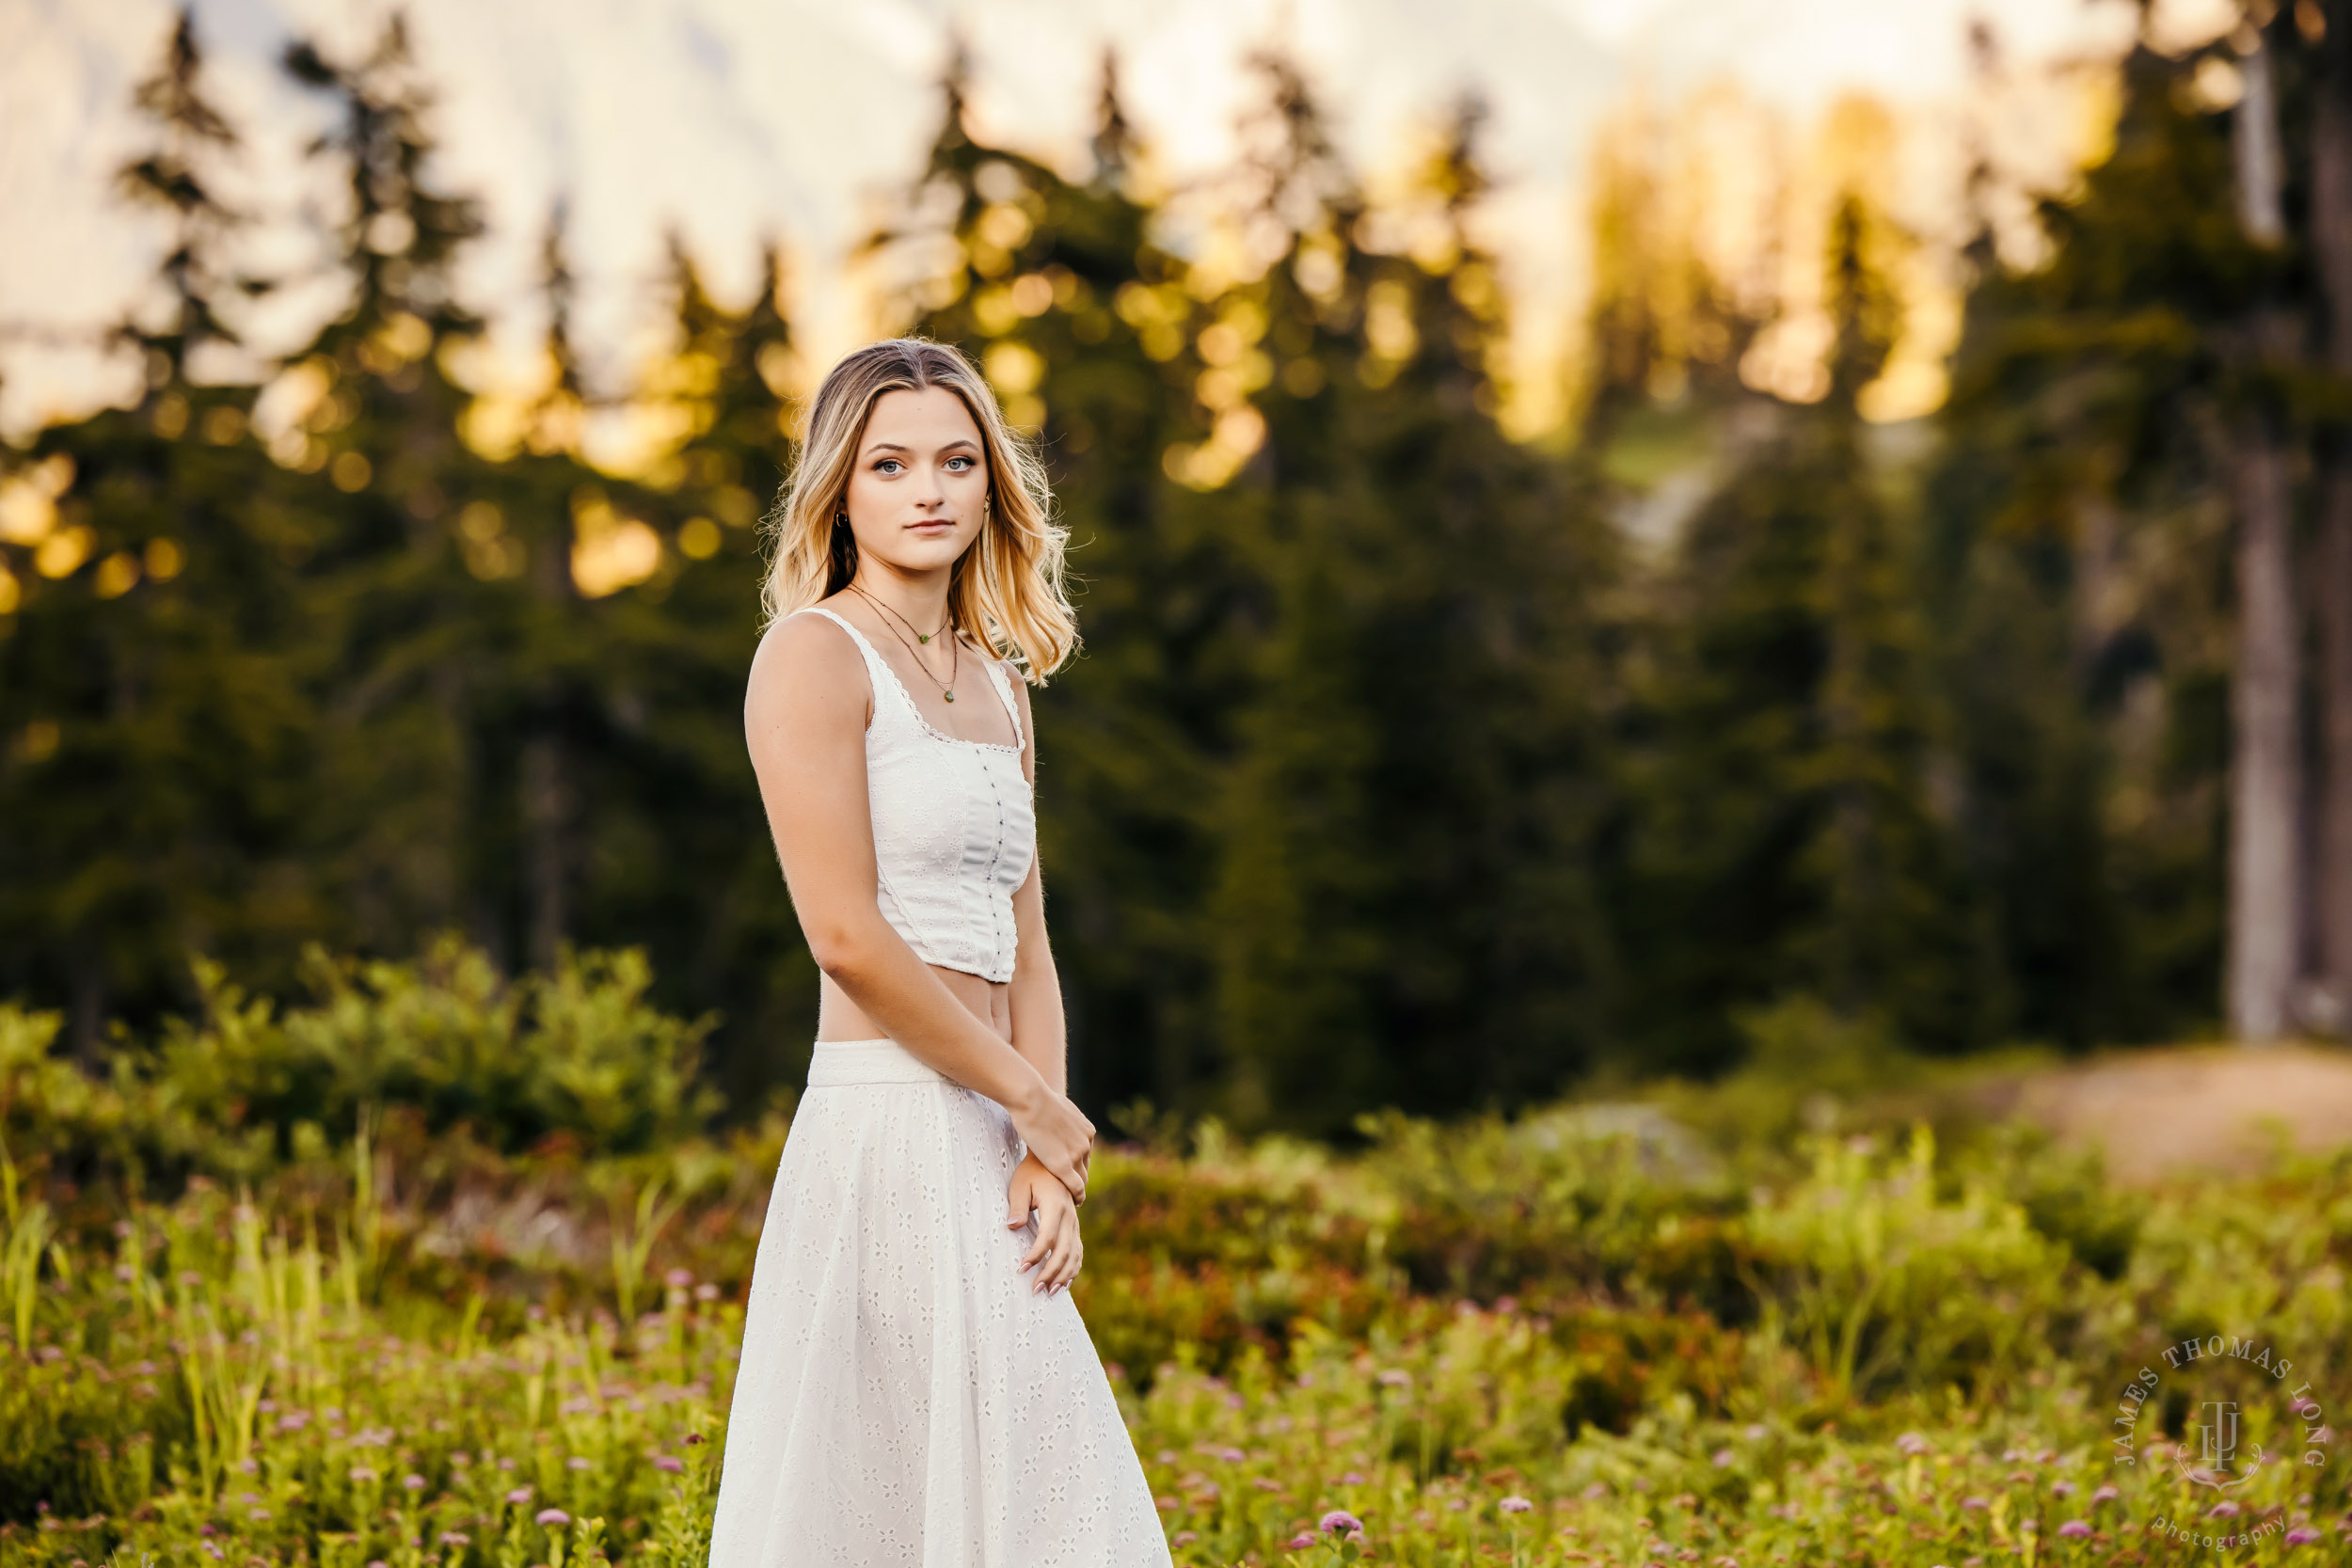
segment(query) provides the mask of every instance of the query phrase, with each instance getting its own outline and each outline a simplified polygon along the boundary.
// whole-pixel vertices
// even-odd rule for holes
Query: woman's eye
[[[968,457],[960,455],[950,459],[949,462],[953,464],[961,464],[969,467],[974,464],[974,460]]]
[[[883,471],[898,467],[898,460],[892,459],[884,459],[875,465],[877,471]]]

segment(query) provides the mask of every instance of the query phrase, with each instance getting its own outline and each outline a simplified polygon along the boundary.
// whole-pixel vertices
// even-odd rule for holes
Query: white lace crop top
[[[1010,896],[1025,879],[1036,850],[1033,798],[1023,766],[1020,710],[999,660],[986,661],[987,675],[1011,716],[1014,740],[1010,745],[948,736],[925,720],[897,673],[852,624],[831,610],[813,606],[801,612],[818,612],[844,627],[855,641],[868,669],[874,710],[865,739],[880,910],[923,960],[1002,982],[1012,976],[1017,937]]]

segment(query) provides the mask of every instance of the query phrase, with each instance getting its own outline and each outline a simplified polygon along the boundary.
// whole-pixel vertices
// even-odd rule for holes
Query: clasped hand
[[[1021,1261],[1022,1272],[1037,1269],[1032,1291],[1050,1294],[1067,1287],[1079,1270],[1083,1253],[1075,1209],[1083,1202],[1095,1127],[1066,1096],[1045,1088],[1035,1103],[1012,1112],[1013,1124],[1028,1149],[1013,1175],[1008,1191],[1008,1228],[1017,1229],[1036,1216],[1037,1236]]]
[[[1068,1097],[1041,1085],[1035,1100],[1028,1104],[1008,1108],[1014,1128],[1027,1147],[1028,1158],[1059,1181],[1073,1205],[1083,1203],[1095,1127]]]

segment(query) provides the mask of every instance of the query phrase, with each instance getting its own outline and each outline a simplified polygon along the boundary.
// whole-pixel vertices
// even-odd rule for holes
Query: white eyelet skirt
[[[1133,1568],[1171,1562],[1152,1497],[1107,1380],[1069,1291],[1039,1296],[1018,1265],[1035,1232],[1006,1226],[1007,1186],[1024,1150],[1005,1111],[886,1039],[818,1042],[790,1130],[756,1254],[713,1525],[710,1568]]]

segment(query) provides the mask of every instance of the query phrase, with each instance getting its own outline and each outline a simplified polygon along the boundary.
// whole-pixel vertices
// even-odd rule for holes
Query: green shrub
[[[2022,1210],[1988,1181],[1971,1176],[1950,1194],[1939,1183],[1932,1134],[1922,1125],[1900,1156],[1883,1156],[1870,1135],[1808,1137],[1812,1169],[1791,1192],[1757,1204],[1745,1223],[1759,1254],[1754,1288],[1764,1306],[1763,1328],[1800,1349],[1832,1406],[1900,1389],[1931,1390],[1951,1385],[1969,1390],[2003,1386],[2048,1353],[2052,1323],[2065,1295],[2081,1289],[2064,1248],[2034,1228]]]
[[[195,962],[200,1015],[168,1021],[152,1046],[119,1040],[111,1080],[96,1083],[52,1055],[56,1017],[0,1007],[0,1126],[24,1151],[57,1155],[86,1173],[99,1164],[153,1179],[193,1172],[254,1179],[311,1148],[329,1149],[350,1139],[365,1117],[390,1104],[409,1108],[429,1135],[465,1129],[484,1147],[510,1153],[559,1135],[592,1156],[628,1154],[672,1146],[698,1130],[715,1105],[712,1092],[695,1083],[699,1049],[714,1020],[680,1021],[649,1004],[650,970],[641,951],[564,953],[553,974],[509,978],[462,939],[442,937],[413,962],[333,958],[313,947],[304,959],[311,998],[295,1006],[248,994],[209,959]]]

